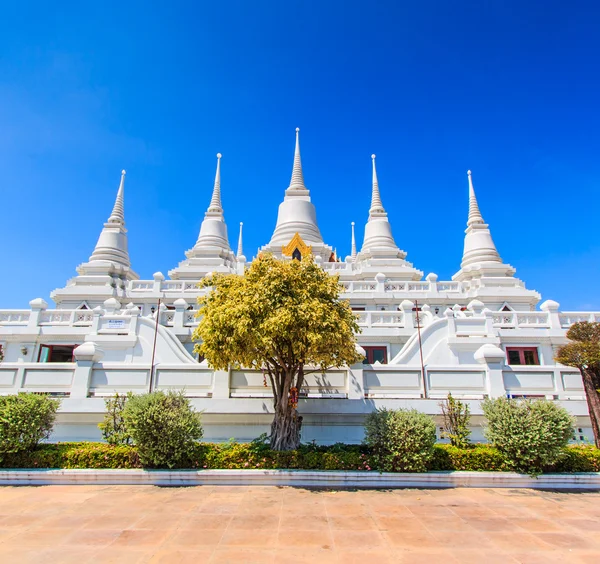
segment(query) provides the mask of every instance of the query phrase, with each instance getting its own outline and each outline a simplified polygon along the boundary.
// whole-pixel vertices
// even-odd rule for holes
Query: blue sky
[[[600,8],[596,2],[565,3],[552,0],[388,2],[324,1],[223,1],[215,2],[3,2],[0,24],[0,189],[2,193],[0,307],[27,307],[27,302],[65,284],[91,253],[100,230],[111,211],[122,167],[127,169],[125,205],[132,265],[143,279],[175,267],[195,241],[212,190],[216,152],[222,152],[222,193],[231,244],[236,246],[239,221],[244,221],[245,254],[250,257],[271,238],[279,205],[291,174],[295,127],[300,127],[305,180],[312,195],[324,239],[344,257],[350,250],[350,221],[357,222],[357,238],[361,242],[370,200],[370,154],[376,152],[380,187],[397,242],[417,268],[448,280],[459,268],[467,210],[467,169],[472,169],[480,206],[503,259],[517,268],[517,275],[545,298],[557,299],[563,309],[600,309],[600,237],[597,228],[600,184],[600,36],[597,32]]]

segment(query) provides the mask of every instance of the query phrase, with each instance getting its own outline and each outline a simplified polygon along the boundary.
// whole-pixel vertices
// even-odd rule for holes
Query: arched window
[[[292,259],[295,260],[301,261],[302,257],[300,250],[297,248],[295,248],[292,254]]]

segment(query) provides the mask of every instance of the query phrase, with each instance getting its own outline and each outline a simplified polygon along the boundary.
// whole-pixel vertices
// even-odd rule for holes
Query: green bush
[[[56,415],[60,402],[45,395],[26,393],[20,393],[16,395],[0,396],[0,454],[12,453],[34,449],[43,439],[48,439],[52,431]]]
[[[105,399],[106,410],[103,421],[98,425],[106,442],[112,445],[131,444],[132,440],[131,436],[126,427],[123,413],[125,408],[126,402],[133,394],[129,392],[125,395],[121,395],[117,393],[113,396]]]
[[[440,406],[444,423],[444,429],[441,436],[449,439],[452,446],[460,448],[467,448],[470,443],[470,409],[468,404],[456,399],[449,393],[446,400],[440,402]]]
[[[553,402],[545,400],[523,400],[500,398],[486,400],[481,404],[487,420],[487,425],[484,432],[486,437],[501,453],[511,469],[531,474],[537,474],[559,461],[561,453],[573,434],[574,420],[565,409]]]
[[[416,410],[390,410],[383,408],[368,414],[365,421],[365,442],[372,450],[375,467],[381,471],[422,472],[426,471],[428,463],[433,457],[436,438],[436,428],[433,419],[429,416]]]
[[[168,391],[170,392],[156,391],[150,394],[134,395],[127,400],[123,413],[126,430],[132,437],[142,464],[149,467],[164,467],[173,468],[188,460],[193,453],[197,442],[203,436],[203,431],[199,414],[194,411],[188,399],[180,392]]]

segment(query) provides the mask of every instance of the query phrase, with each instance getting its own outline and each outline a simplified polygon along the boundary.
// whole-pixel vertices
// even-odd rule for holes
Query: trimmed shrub
[[[105,399],[106,410],[103,422],[99,423],[98,426],[102,432],[102,435],[106,442],[112,445],[131,444],[132,441],[131,436],[126,427],[123,413],[125,408],[126,402],[133,394],[129,392],[125,395],[121,395],[117,392],[114,396]]]
[[[365,421],[365,442],[372,450],[373,462],[378,470],[383,471],[418,472],[424,472],[433,456],[436,439],[436,428],[433,419],[429,416],[414,409],[410,410],[390,410],[383,408],[368,414]]]
[[[57,411],[61,402],[44,395],[28,393],[20,393],[15,395],[0,396],[0,454],[12,453],[34,449],[43,439],[48,439],[52,431]]]
[[[486,437],[499,451],[505,459],[510,469],[535,475],[541,473],[545,468],[557,463],[564,448],[573,434],[574,420],[565,409],[552,402],[545,400],[523,400],[499,398],[486,400],[481,404],[487,420],[487,425],[484,431]]]
[[[156,391],[149,394],[131,396],[124,405],[123,416],[127,432],[131,435],[143,466],[173,468],[186,462],[194,452],[196,442],[204,435],[199,414],[194,411],[188,399],[180,392],[168,391],[170,392]]]
[[[489,445],[480,445],[464,448],[460,448],[449,445],[441,445],[437,444],[434,449],[434,456],[427,469],[437,471],[451,471],[455,470],[466,471],[505,471],[509,469],[503,456],[497,449]]]
[[[334,445],[330,446],[302,445],[295,451],[278,452],[267,449],[258,453],[254,445],[231,442],[226,444],[196,443],[190,458],[179,463],[176,468],[215,469],[279,469],[350,470],[368,471],[375,468],[372,453],[365,445]],[[142,467],[136,447],[125,445],[114,446],[103,443],[81,443],[40,444],[35,450],[6,454],[0,460],[0,468],[85,468],[90,469],[113,468],[133,469]],[[511,469],[500,452],[495,447],[488,445],[474,445],[469,448],[461,449],[447,445],[436,445],[427,469],[431,471],[505,471]],[[558,463],[544,470],[552,472],[600,472],[600,450],[592,446],[570,446],[562,449]]]

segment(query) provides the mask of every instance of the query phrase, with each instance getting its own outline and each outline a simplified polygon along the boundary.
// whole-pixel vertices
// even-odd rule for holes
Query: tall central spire
[[[286,192],[291,191],[307,191],[304,181],[300,150],[299,133],[300,129],[296,127],[296,138],[294,158],[292,174],[290,184]]]
[[[372,162],[372,193],[371,206],[369,212],[370,217],[373,216],[378,216],[387,215],[383,207],[381,199],[380,194],[377,176],[376,165],[375,158],[376,160],[376,154],[371,154]]]
[[[221,201],[221,189],[220,166],[220,160],[222,157],[221,153],[217,153],[217,164],[214,185],[213,191],[210,204],[207,213],[213,213],[222,214],[223,212]]]

